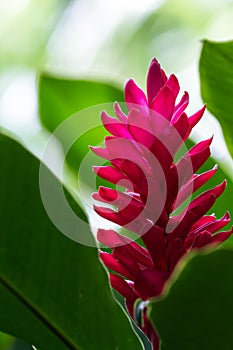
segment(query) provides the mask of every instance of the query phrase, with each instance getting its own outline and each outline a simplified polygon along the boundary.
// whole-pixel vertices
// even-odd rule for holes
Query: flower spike
[[[97,193],[93,194],[94,199],[108,205],[108,207],[93,206],[95,210],[100,216],[132,231],[142,239],[140,244],[112,230],[99,229],[97,236],[99,242],[112,249],[111,254],[100,250],[100,259],[111,272],[109,277],[111,285],[123,296],[130,316],[146,335],[151,342],[153,350],[159,350],[161,341],[147,316],[146,309],[147,301],[160,295],[166,283],[180,259],[194,249],[201,249],[206,246],[220,244],[231,236],[233,229],[219,232],[231,221],[228,211],[220,220],[213,215],[206,214],[226,187],[226,182],[204,192],[192,200],[192,195],[213,177],[217,167],[200,174],[196,173],[209,157],[212,138],[198,143],[176,161],[177,152],[185,142],[194,127],[201,119],[205,110],[205,106],[195,113],[188,117],[185,111],[189,103],[189,95],[186,91],[180,101],[176,102],[180,89],[178,80],[174,74],[167,76],[156,59],[152,59],[147,76],[147,94],[131,79],[125,84],[125,101],[129,111],[128,115],[121,110],[119,104],[115,103],[114,110],[117,118],[110,117],[106,112],[102,112],[101,118],[106,130],[113,135],[105,138],[105,148],[91,147],[95,154],[109,161],[109,165],[93,167],[93,171],[100,177],[115,184],[124,184],[125,190],[112,189],[101,186]],[[145,305],[141,317],[135,316],[134,308],[137,299],[142,299],[141,305]],[[176,211],[189,199],[185,209],[176,215]]]

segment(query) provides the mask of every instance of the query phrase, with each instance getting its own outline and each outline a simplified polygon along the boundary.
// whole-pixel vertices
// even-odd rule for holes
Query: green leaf
[[[13,346],[5,350],[38,350],[34,348],[32,348],[32,345],[28,344],[21,340],[16,339],[13,345]]]
[[[50,76],[42,73],[39,78],[39,104],[40,116],[43,123],[48,129],[48,130],[52,132],[67,118],[71,115],[83,109],[99,104],[111,102],[118,100],[119,102],[123,101],[123,94],[121,90],[107,83],[92,81],[68,79],[65,79],[54,76]],[[99,116],[95,117],[99,119]]]
[[[1,163],[0,182],[1,220],[0,245],[0,330],[20,338],[42,350],[93,350],[132,349],[137,350],[141,349],[140,343],[121,308],[114,300],[110,290],[107,276],[98,259],[97,250],[77,243],[64,236],[51,222],[45,211],[40,197],[38,176],[39,172],[40,162],[13,140],[1,134],[0,139],[0,153]],[[83,223],[80,227],[82,234],[93,240],[87,224]],[[48,170],[50,185],[59,186],[58,180]],[[54,199],[54,209],[59,212],[59,205]]]
[[[42,74],[39,79],[39,107],[40,117],[43,124],[50,132],[54,132],[55,129],[65,121],[69,119],[70,123],[64,125],[62,130],[56,135],[62,143],[65,149],[72,138],[76,141],[70,148],[66,159],[71,167],[77,172],[83,158],[89,151],[89,144],[94,145],[103,142],[106,131],[101,124],[100,113],[104,108],[112,111],[113,102],[118,101],[123,101],[123,92],[119,89],[107,83],[79,80],[72,80],[55,77]],[[71,115],[73,115],[78,112],[76,119],[72,121]],[[91,169],[93,163],[89,162],[86,168]],[[84,131],[79,135],[81,128]],[[85,173],[85,179],[89,175]]]
[[[6,350],[10,349],[10,348],[14,341],[14,338],[13,337],[6,334],[0,332],[0,349],[2,350]]]
[[[220,250],[197,255],[190,258],[178,276],[172,276],[175,280],[167,291],[167,294],[159,300],[150,303],[150,317],[157,329],[162,341],[162,350],[205,350],[209,349],[214,350],[231,350],[233,346],[232,322],[233,318],[233,303],[232,299],[233,291],[233,251],[227,250]]]
[[[233,156],[233,142],[232,138],[233,126],[232,100],[233,92],[233,41],[218,43],[205,40],[203,43],[199,69],[200,69],[201,91],[203,100],[207,105],[208,110],[217,118],[221,125],[231,155]]]

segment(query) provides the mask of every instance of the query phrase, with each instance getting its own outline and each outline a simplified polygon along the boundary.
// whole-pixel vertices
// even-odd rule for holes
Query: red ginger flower
[[[101,116],[104,126],[114,136],[107,136],[105,140],[105,148],[97,147],[92,147],[93,151],[102,158],[109,160],[111,165],[92,168],[100,177],[113,183],[125,187],[125,191],[119,191],[101,186],[93,196],[96,200],[116,206],[117,210],[104,207],[94,206],[96,212],[104,218],[127,228],[141,236],[143,246],[112,230],[99,229],[97,239],[107,247],[113,248],[111,254],[100,250],[100,256],[104,264],[115,273],[110,274],[111,285],[125,298],[127,308],[131,316],[135,321],[134,308],[135,301],[140,298],[144,301],[160,295],[168,278],[183,255],[194,249],[201,248],[209,244],[220,243],[226,240],[233,231],[217,232],[229,223],[230,217],[227,212],[220,220],[213,215],[205,215],[223,192],[226,186],[225,182],[201,194],[190,202],[185,209],[176,215],[174,211],[193,193],[208,181],[216,173],[216,168],[201,174],[195,174],[210,155],[210,146],[212,139],[206,140],[198,143],[175,162],[174,158],[180,148],[188,137],[192,129],[201,118],[204,112],[205,107],[189,117],[184,112],[189,102],[189,96],[186,91],[178,104],[176,99],[180,90],[178,80],[173,74],[168,78],[155,58],[149,68],[147,79],[147,97],[131,78],[125,85],[125,100],[129,111],[128,116],[124,114],[117,103],[114,107],[117,118],[112,118],[103,111]],[[144,310],[142,324],[137,324],[145,333],[151,342],[154,350],[159,349],[159,339]]]

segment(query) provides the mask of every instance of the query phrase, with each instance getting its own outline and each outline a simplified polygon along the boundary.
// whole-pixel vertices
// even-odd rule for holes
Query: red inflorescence
[[[226,188],[226,182],[200,194],[195,198],[190,200],[186,207],[176,214],[176,210],[216,173],[216,168],[200,174],[195,174],[209,157],[211,139],[200,142],[175,161],[174,158],[187,139],[192,129],[204,115],[205,107],[188,117],[185,110],[189,102],[189,96],[186,91],[180,101],[176,103],[180,88],[177,78],[173,74],[168,78],[155,58],[150,65],[147,77],[147,97],[131,78],[125,85],[125,101],[129,111],[127,116],[116,102],[114,108],[117,119],[109,116],[103,111],[101,116],[104,127],[113,135],[105,137],[105,148],[90,147],[97,155],[109,161],[110,165],[93,168],[97,175],[112,183],[126,187],[122,191],[101,186],[93,196],[95,200],[114,205],[117,209],[95,206],[95,211],[104,218],[132,231],[141,237],[142,245],[112,230],[99,229],[97,239],[106,246],[112,248],[112,254],[100,250],[100,256],[104,264],[111,270],[110,277],[111,286],[125,298],[128,312],[135,321],[134,306],[136,299],[148,300],[161,294],[165,284],[181,257],[193,249],[198,249],[210,244],[217,244],[223,242],[232,234],[233,230],[218,232],[231,221],[228,212],[219,220],[213,215],[205,215]],[[138,325],[151,341],[154,350],[159,349],[159,338],[144,311],[142,324]]]

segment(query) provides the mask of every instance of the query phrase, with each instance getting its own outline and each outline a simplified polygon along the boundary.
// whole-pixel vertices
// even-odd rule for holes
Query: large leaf
[[[230,153],[233,157],[233,141],[232,137],[233,129],[233,116],[232,107],[233,85],[233,41],[229,42],[221,42],[223,43],[212,42],[205,40],[203,46],[200,61],[200,69],[201,89],[202,97],[209,110],[219,121],[222,127]]]
[[[175,280],[167,294],[162,298],[150,304],[150,317],[157,329],[162,340],[162,350],[223,350],[229,350],[233,349],[233,335],[232,331],[233,313],[233,251],[227,250],[219,250],[207,254],[199,255],[192,257],[187,263],[177,279],[174,275]]]
[[[79,244],[69,239],[59,232],[49,219],[43,207],[40,195],[38,177],[40,162],[13,140],[1,134],[0,139],[0,153],[1,161],[0,184],[1,216],[0,249],[0,330],[20,338],[45,350],[93,350],[100,349],[104,350],[121,349],[141,349],[140,343],[133,331],[126,316],[119,305],[115,302],[110,291],[107,275],[99,262],[96,249]],[[87,223],[79,226],[82,234],[92,239]],[[56,186],[58,181],[50,172],[49,185]],[[54,199],[54,208],[59,212],[59,204]],[[73,210],[81,211],[78,207],[73,204]]]

